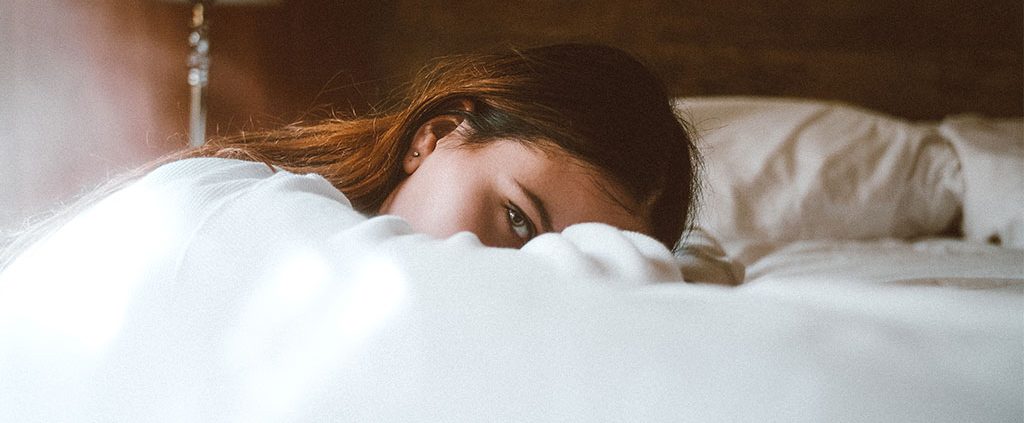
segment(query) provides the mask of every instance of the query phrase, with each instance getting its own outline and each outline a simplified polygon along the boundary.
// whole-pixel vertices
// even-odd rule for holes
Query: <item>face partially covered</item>
[[[512,140],[494,140],[482,145],[465,146],[462,128],[454,130],[431,129],[428,123],[417,135],[410,150],[404,158],[403,167],[408,176],[389,196],[381,207],[380,213],[401,216],[418,231],[439,237],[445,237],[463,231],[473,232],[485,245],[517,248],[536,235],[547,232],[557,232],[572,224],[587,222],[600,222],[628,230],[647,232],[647,225],[643,218],[632,213],[624,207],[630,205],[610,181],[564,154],[543,151]],[[449,129],[458,123],[449,122]]]

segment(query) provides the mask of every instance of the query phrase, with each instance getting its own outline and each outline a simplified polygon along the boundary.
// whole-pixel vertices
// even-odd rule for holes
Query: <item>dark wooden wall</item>
[[[377,20],[390,14],[378,14],[374,2],[333,2],[310,0],[291,0],[268,6],[215,5],[206,12],[210,30],[211,55],[208,130],[211,134],[225,134],[237,131],[265,128],[328,115],[332,109],[364,111],[381,96],[375,80],[381,71],[373,48],[383,25]],[[171,65],[163,67],[152,83],[160,86],[168,95],[163,113],[175,116],[184,131],[187,124],[188,88],[185,84],[189,5],[153,1],[141,3],[148,25],[154,33]]]
[[[285,0],[273,7],[215,6],[210,15],[213,58],[211,73],[211,124],[221,133],[269,126],[328,115],[330,111],[366,110],[428,59],[445,54],[472,51],[488,51],[569,41],[600,42],[624,48],[642,58],[664,79],[674,95],[760,95],[806,97],[845,101],[911,119],[937,119],[953,113],[975,112],[991,116],[1024,116],[1024,6],[1020,0],[863,0],[645,1],[593,0],[539,1],[423,0],[343,1]],[[146,6],[149,22],[171,54],[180,55],[183,66],[163,77],[169,95],[167,112],[185,122],[184,64],[187,6],[152,1]]]
[[[909,118],[936,119],[948,114],[968,111],[1003,116],[1020,116],[1024,107],[1024,87],[1022,83],[1024,44],[1024,7],[1020,0],[828,0],[615,1],[507,2],[400,0],[394,22],[382,35],[383,44],[401,53],[382,57],[389,67],[406,68],[421,60],[450,51],[473,50],[514,45],[526,46],[569,40],[598,41],[626,48],[645,59],[662,77],[675,95],[780,95],[844,100]]]

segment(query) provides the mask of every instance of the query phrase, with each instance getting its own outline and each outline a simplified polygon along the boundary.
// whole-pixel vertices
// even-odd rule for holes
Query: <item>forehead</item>
[[[469,149],[476,164],[488,164],[495,184],[502,188],[517,184],[539,198],[545,205],[551,217],[553,230],[559,231],[572,224],[587,222],[601,222],[624,229],[647,233],[647,223],[638,212],[639,208],[620,186],[594,168],[555,146],[546,145],[542,148],[511,140],[496,140]]]

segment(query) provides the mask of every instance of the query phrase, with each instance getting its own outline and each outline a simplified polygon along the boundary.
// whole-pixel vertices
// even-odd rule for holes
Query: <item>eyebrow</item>
[[[540,215],[541,225],[544,232],[553,232],[552,227],[551,219],[549,214],[542,199],[530,190],[524,186],[517,180],[513,179],[516,186],[529,200]]]

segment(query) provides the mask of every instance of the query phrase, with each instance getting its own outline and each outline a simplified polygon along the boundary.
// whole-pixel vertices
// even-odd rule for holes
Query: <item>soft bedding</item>
[[[947,238],[933,238],[914,241],[891,239],[865,241],[843,240],[807,240],[788,243],[756,242],[736,242],[728,245],[732,257],[751,263],[746,269],[747,285],[760,284],[766,281],[805,281],[818,284],[858,283],[862,284],[911,283],[923,284],[927,281],[937,285],[947,284],[953,286],[984,288],[1013,285],[1024,288],[1024,250],[989,245]]]
[[[681,115],[693,123],[704,160],[704,200],[698,223],[721,241],[740,239],[770,240],[907,238],[942,233],[954,226],[958,215],[963,184],[956,152],[933,125],[917,124],[839,103],[794,99],[727,97],[719,98],[681,98],[675,103]]]
[[[535,239],[520,250],[485,248],[469,233],[440,241],[412,233],[402,220],[385,216],[368,219],[353,212],[344,197],[317,176],[272,172],[262,164],[202,158],[166,168],[101,203],[32,250],[0,276],[0,415],[15,421],[118,420],[211,421],[1015,421],[1024,415],[1024,250],[956,236],[967,197],[976,185],[963,172],[969,160],[938,125],[910,123],[838,104],[807,101],[732,98],[680,100],[680,108],[701,128],[708,167],[701,229],[688,235],[673,254],[649,237],[589,223]],[[989,201],[990,216],[1016,216],[1020,203]]]
[[[975,115],[958,115],[944,119],[938,129],[957,150],[962,165],[965,188],[963,199],[963,230],[965,238],[979,242],[993,242],[1024,249],[1024,119],[988,119]]]
[[[841,103],[801,99],[724,97],[716,98],[682,98],[675,101],[681,115],[694,122],[705,164],[702,205],[697,224],[725,247],[716,266],[746,267],[748,284],[767,276],[782,277],[804,274],[817,281],[844,279],[870,283],[903,279],[951,279],[990,278],[1014,280],[1024,278],[1024,245],[1020,244],[1024,222],[1024,119],[955,115],[938,122],[910,122]]]

